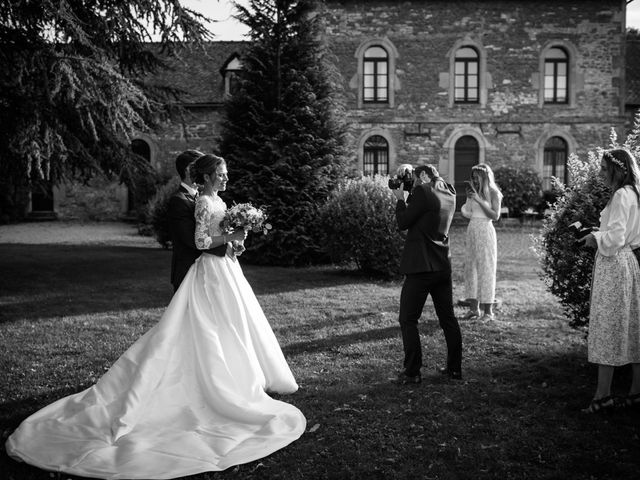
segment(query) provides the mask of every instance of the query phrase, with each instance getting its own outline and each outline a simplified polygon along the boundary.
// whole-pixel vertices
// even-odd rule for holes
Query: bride
[[[284,447],[301,436],[306,426],[305,417],[296,407],[271,398],[266,392],[293,393],[298,387],[276,339],[250,286],[244,277],[230,242],[225,257],[203,253],[192,266],[159,322],[127,350],[94,386],[55,402],[28,417],[6,441],[9,456],[44,469],[88,477],[115,479],[168,479],[209,471],[217,471],[258,459]],[[196,181],[205,187],[196,204],[196,245],[202,250],[245,237],[244,231],[225,236],[219,226],[227,207],[216,193],[225,189],[228,178],[224,159],[206,154],[195,162]]]

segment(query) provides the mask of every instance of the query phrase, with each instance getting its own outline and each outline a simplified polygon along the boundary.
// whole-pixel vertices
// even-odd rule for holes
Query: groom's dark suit
[[[195,242],[195,198],[181,185],[178,191],[170,198],[167,215],[169,223],[169,228],[172,241],[172,251],[171,282],[176,292],[189,269],[196,259],[201,255],[202,251],[197,249]],[[227,244],[206,251],[219,256],[225,256]]]
[[[408,229],[405,245],[400,264],[400,272],[406,275],[401,294],[399,321],[401,326],[405,357],[404,361],[405,375],[413,377],[419,375],[422,364],[422,354],[418,328],[418,322],[428,295],[431,294],[440,325],[444,332],[448,352],[447,357],[447,367],[450,371],[461,372],[462,341],[460,329],[453,310],[451,266],[448,238],[448,232],[455,210],[455,189],[438,176],[434,182],[422,184],[414,188],[406,203],[400,199],[396,206],[396,218],[400,230]]]

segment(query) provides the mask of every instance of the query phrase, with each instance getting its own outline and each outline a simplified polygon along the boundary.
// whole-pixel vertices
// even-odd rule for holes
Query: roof
[[[168,86],[186,91],[182,98],[182,103],[186,105],[198,105],[222,103],[224,93],[224,80],[222,73],[230,60],[236,56],[241,56],[250,42],[244,41],[213,41],[204,43],[201,47],[196,47],[180,52],[179,58],[172,58],[168,61],[170,68],[156,73],[149,78],[149,82],[154,85]]]

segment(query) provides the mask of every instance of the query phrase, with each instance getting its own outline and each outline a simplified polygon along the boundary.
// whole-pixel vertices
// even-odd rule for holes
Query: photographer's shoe
[[[401,385],[416,384],[421,384],[421,376],[419,372],[416,376],[407,375],[404,370],[398,373],[395,379],[394,383]]]
[[[468,320],[481,317],[480,316],[480,311],[478,310],[476,311],[470,310],[461,318],[464,320]]]
[[[454,380],[460,380],[462,379],[462,375],[461,371],[457,371],[451,370],[447,367],[440,367],[436,369],[440,374],[445,375]]]

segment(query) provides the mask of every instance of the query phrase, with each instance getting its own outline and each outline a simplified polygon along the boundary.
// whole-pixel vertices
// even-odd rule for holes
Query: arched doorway
[[[43,182],[38,184],[33,184],[31,192],[31,212],[40,214],[43,213],[53,213],[54,209],[53,189],[51,184],[48,182]]]
[[[478,141],[473,136],[467,135],[459,138],[455,144],[454,153],[454,185],[457,194],[456,201],[456,210],[459,211],[466,198],[466,191],[464,181],[471,179],[471,171],[473,166],[479,164],[479,154],[480,150]]]
[[[147,178],[140,173],[136,177],[127,179],[128,197],[128,209],[129,213],[135,212],[139,207],[144,206],[152,194],[153,184],[152,179]],[[145,140],[139,139],[134,139],[131,143],[131,150],[134,155],[150,164],[151,158],[151,149],[149,145]],[[143,169],[139,168],[134,170],[141,173]]]
[[[551,182],[551,177],[557,177],[560,181],[566,185],[568,180],[567,160],[568,158],[568,146],[566,141],[560,137],[556,136],[551,138],[544,144],[542,177],[543,183],[543,190],[550,190],[552,185]]]

